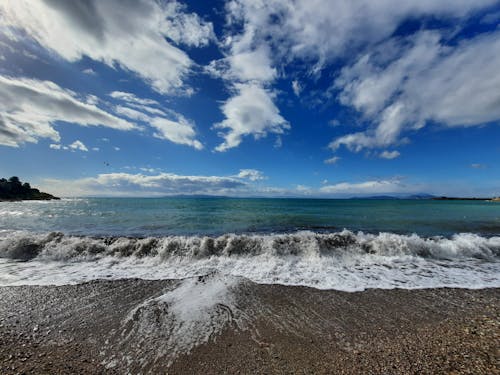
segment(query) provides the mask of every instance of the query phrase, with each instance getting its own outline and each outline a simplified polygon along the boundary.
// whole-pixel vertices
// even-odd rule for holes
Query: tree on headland
[[[60,199],[50,194],[42,192],[35,188],[31,188],[30,184],[26,182],[22,183],[20,179],[16,176],[13,176],[8,179],[2,178],[0,180],[0,200],[43,200]]]
[[[11,176],[13,177],[9,178],[9,182],[14,185],[21,185],[21,183],[18,177],[16,176]]]

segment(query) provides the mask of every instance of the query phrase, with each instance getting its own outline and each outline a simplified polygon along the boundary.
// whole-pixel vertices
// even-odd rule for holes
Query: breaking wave
[[[32,234],[25,232],[7,232],[0,235],[0,270],[0,285],[31,284],[55,284],[80,282],[92,279],[136,277],[149,279],[182,278],[204,274],[215,271],[230,275],[246,277],[257,282],[312,286],[325,289],[360,290],[367,288],[418,288],[443,286],[480,288],[500,286],[500,237],[485,237],[469,233],[457,234],[449,238],[387,233],[370,234],[345,230],[333,233],[319,233],[307,231],[286,234],[252,235],[228,234],[216,237],[202,236],[176,236],[137,238],[121,237],[90,237],[65,235],[61,233]]]
[[[172,257],[186,257],[196,259],[215,256],[236,257],[258,256],[265,254],[279,257],[288,256],[301,256],[305,257],[318,256],[352,257],[366,255],[374,255],[391,257],[398,256],[414,256],[426,258],[443,259],[470,258],[492,260],[500,256],[500,237],[492,237],[488,238],[468,233],[457,234],[449,238],[438,237],[424,238],[417,235],[402,235],[389,233],[369,234],[345,230],[341,232],[325,234],[306,231],[289,234],[261,235],[241,235],[229,234],[217,237],[199,236],[173,236],[140,238],[118,237],[106,237],[100,238],[65,235],[57,232],[46,234],[29,234],[21,232],[11,234],[0,239],[0,257],[24,260],[39,258],[57,260],[83,259],[88,260],[107,256],[120,257],[157,257],[161,259],[168,259]]]

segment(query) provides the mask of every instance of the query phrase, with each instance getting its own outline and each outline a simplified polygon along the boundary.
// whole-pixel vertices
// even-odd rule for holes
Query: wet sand
[[[462,289],[390,290],[370,290],[352,293],[299,287],[256,284],[246,280],[232,279],[226,282],[202,278],[189,282],[132,280],[101,281],[65,286],[0,287],[0,374],[31,373],[93,373],[244,374],[426,374],[500,374],[500,289],[466,290]]]

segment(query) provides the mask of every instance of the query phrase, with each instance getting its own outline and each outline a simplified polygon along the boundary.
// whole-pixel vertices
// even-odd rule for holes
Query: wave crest
[[[13,259],[28,260],[35,258],[55,260],[88,260],[103,257],[157,257],[163,260],[174,257],[203,258],[218,256],[231,257],[247,257],[261,255],[268,255],[276,257],[296,256],[301,257],[319,257],[324,256],[341,258],[356,256],[373,255],[386,257],[407,256],[441,259],[474,258],[492,260],[500,256],[500,237],[484,237],[469,233],[456,234],[450,238],[437,237],[425,238],[415,235],[402,235],[390,233],[368,234],[361,232],[356,233],[345,230],[340,232],[330,233],[318,233],[305,231],[288,234],[258,235],[244,235],[228,234],[216,237],[200,236],[176,236],[137,238],[119,237],[105,237],[101,238],[65,235],[58,232],[43,234],[30,234],[23,232],[16,232],[0,237],[0,257]]]

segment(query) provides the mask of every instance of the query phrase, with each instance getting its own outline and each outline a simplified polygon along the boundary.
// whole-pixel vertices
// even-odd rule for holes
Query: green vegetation
[[[8,179],[2,178],[0,180],[0,201],[32,200],[44,200],[61,199],[47,193],[41,192],[37,189],[31,187],[29,183],[22,183],[18,177],[14,176]]]

